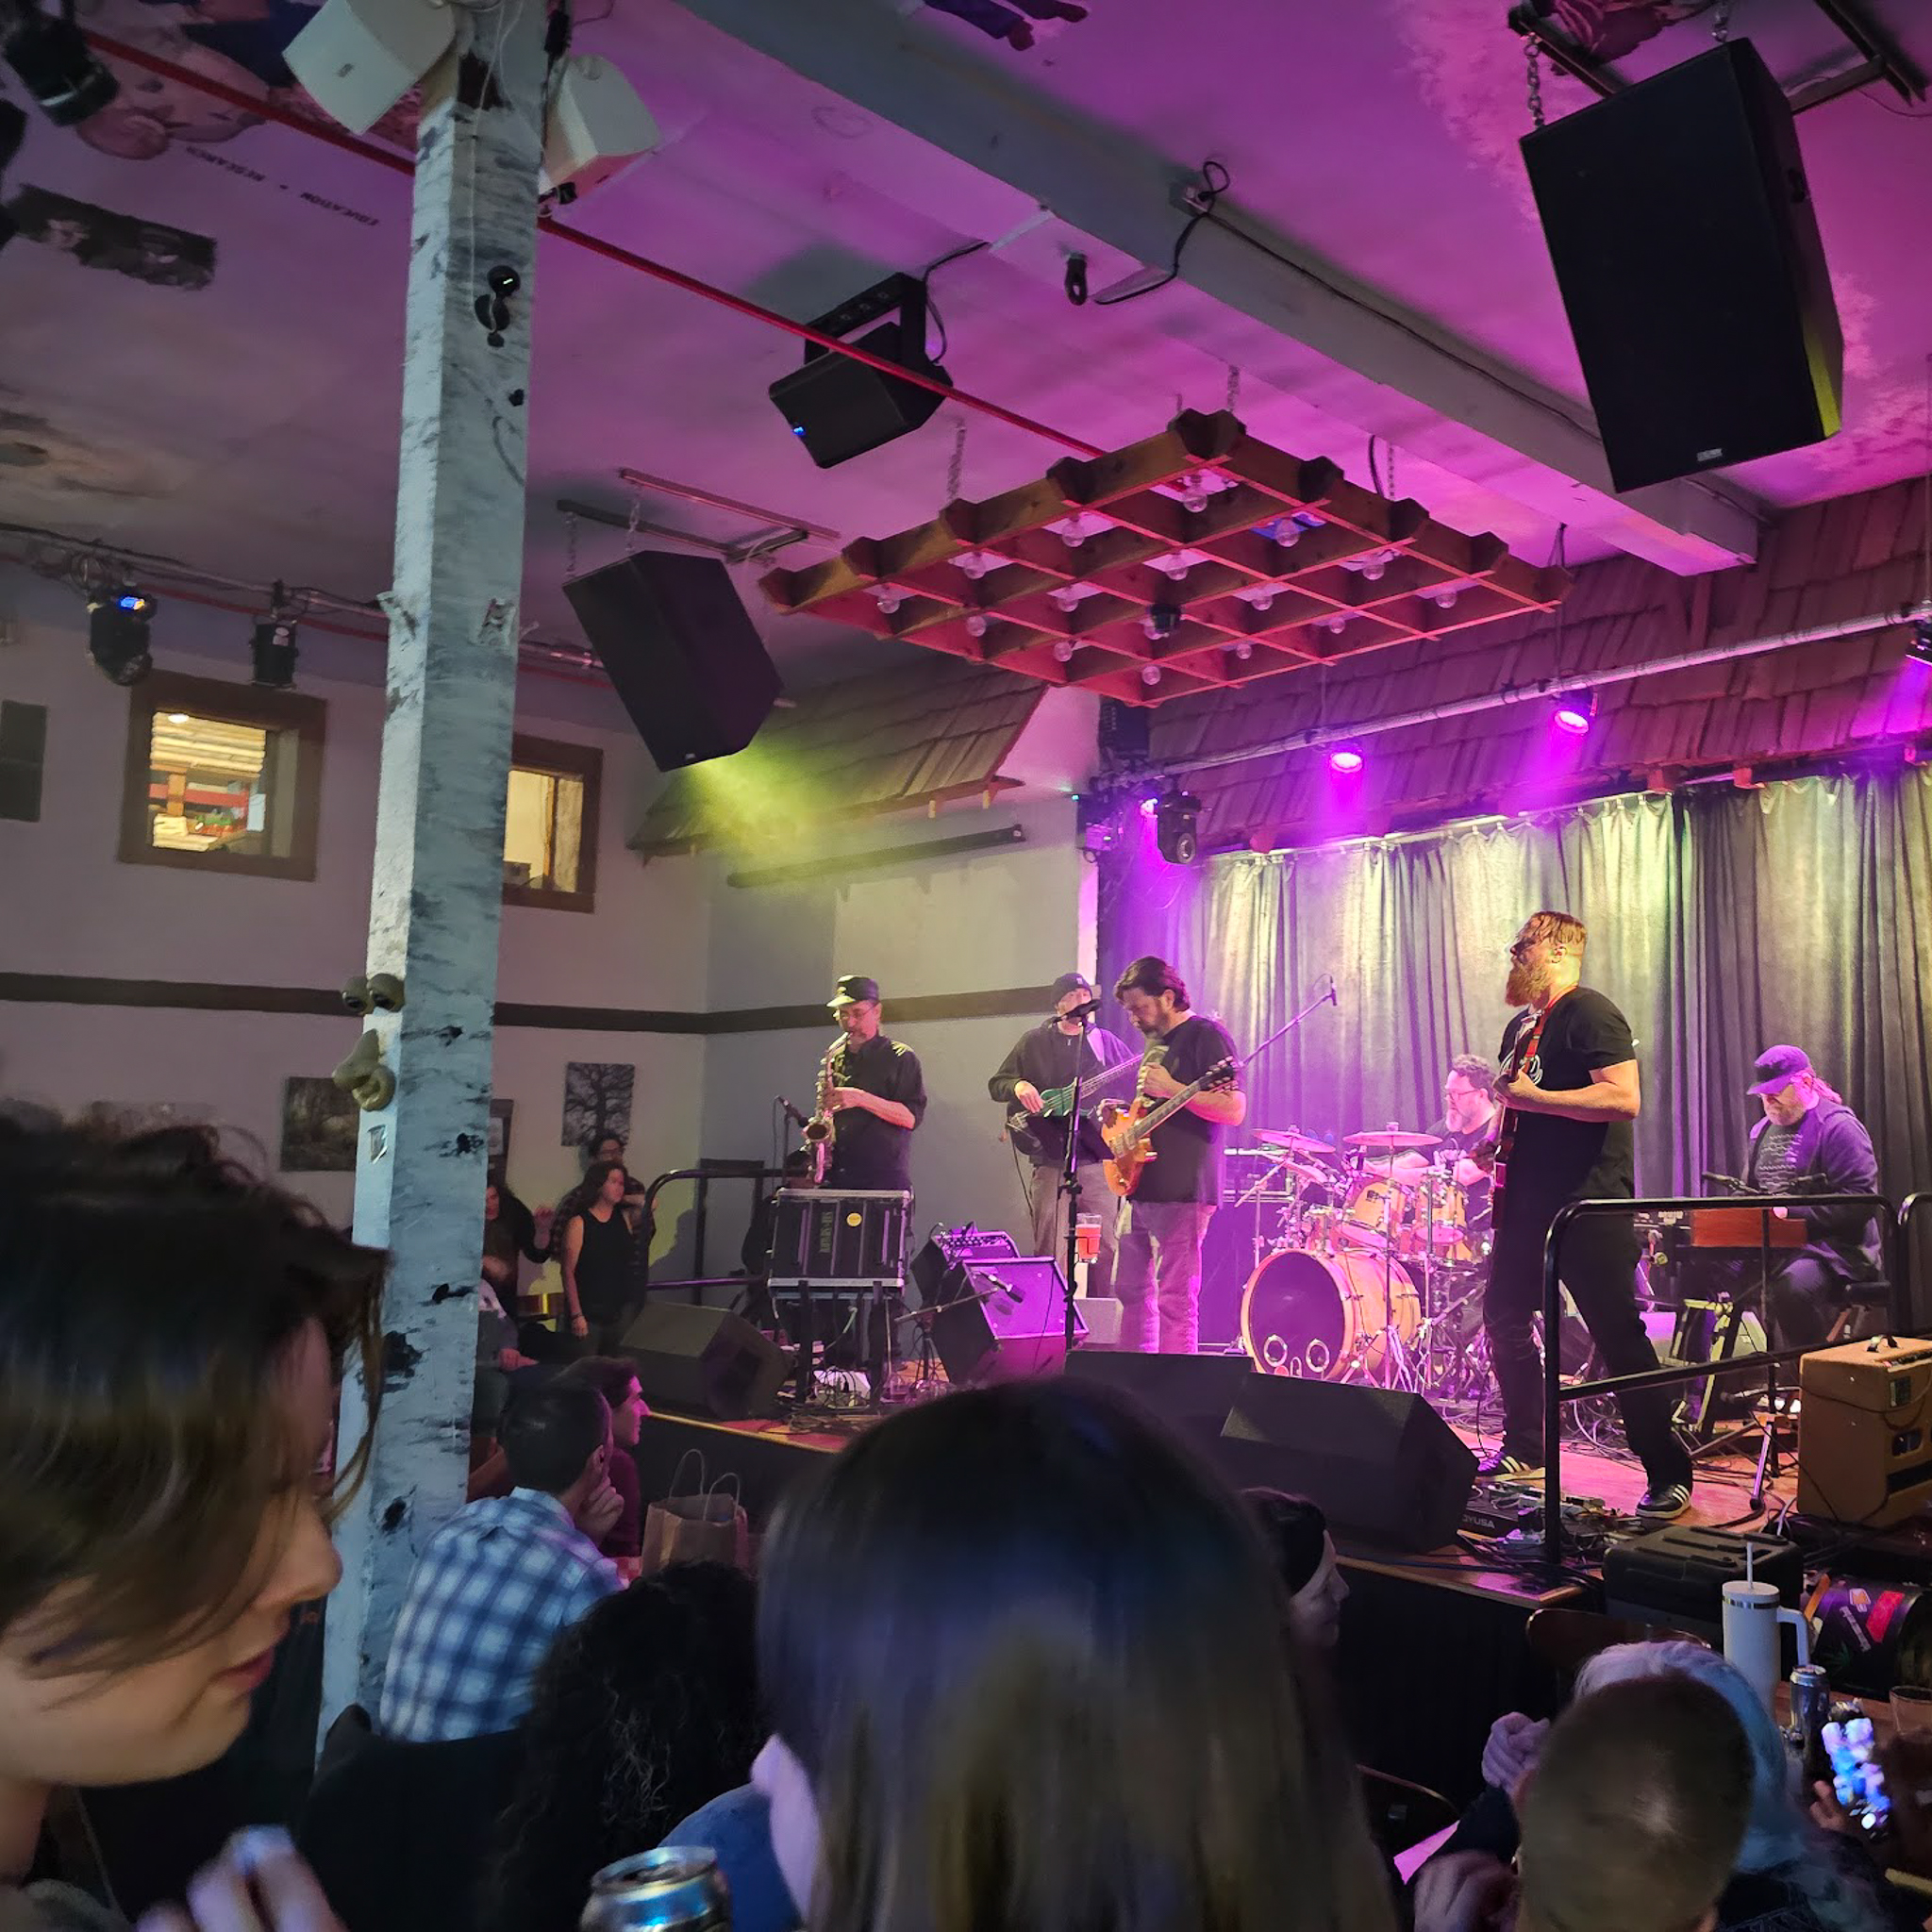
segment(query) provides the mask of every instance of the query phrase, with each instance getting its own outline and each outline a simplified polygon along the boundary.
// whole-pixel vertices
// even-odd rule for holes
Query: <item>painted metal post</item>
[[[357,1239],[391,1249],[386,1385],[368,1480],[337,1533],[346,1574],[327,1610],[323,1724],[355,1701],[375,1711],[391,1634],[413,1563],[427,1537],[463,1502],[474,1368],[507,789],[511,748],[525,492],[530,320],[544,81],[544,6],[455,9],[458,42],[424,84],[410,248],[394,570],[367,970],[403,980],[405,1006],[372,1019],[398,1084],[389,1107],[362,1116],[354,1208]],[[365,1412],[359,1389],[343,1392],[343,1444],[356,1440]]]

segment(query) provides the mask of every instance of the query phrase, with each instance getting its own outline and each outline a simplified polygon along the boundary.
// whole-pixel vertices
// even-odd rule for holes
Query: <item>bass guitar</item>
[[[1036,1115],[1018,1106],[1006,1117],[1006,1133],[1030,1157],[1035,1157],[1035,1149],[1042,1144],[1037,1129],[1041,1121],[1062,1121],[1071,1113],[1075,1087],[1071,1084],[1041,1091],[1041,1107]],[[1138,1058],[1130,1057],[1095,1071],[1080,1083],[1084,1113],[1091,1113],[1085,1106],[1086,1096],[1136,1072],[1141,1063]]]
[[[1204,1091],[1227,1087],[1236,1077],[1233,1060],[1224,1058],[1186,1088],[1157,1105],[1144,1095],[1137,1096],[1125,1108],[1113,1100],[1104,1103],[1100,1111],[1100,1126],[1108,1153],[1102,1165],[1110,1191],[1124,1198],[1132,1194],[1146,1165],[1158,1157],[1149,1142],[1152,1133]]]

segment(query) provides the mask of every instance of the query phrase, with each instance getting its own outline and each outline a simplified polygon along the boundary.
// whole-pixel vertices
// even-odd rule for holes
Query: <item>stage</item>
[[[1375,1768],[1428,1785],[1460,1804],[1480,1789],[1480,1750],[1492,1718],[1511,1707],[1547,1715],[1563,1689],[1530,1655],[1524,1628],[1537,1609],[1558,1606],[1593,1609],[1601,1605],[1601,1564],[1576,1557],[1553,1575],[1531,1556],[1513,1557],[1468,1535],[1424,1553],[1381,1549],[1343,1534],[1335,1539],[1352,1595],[1344,1612],[1337,1675],[1357,1757]],[[678,1470],[694,1454],[708,1482],[735,1477],[756,1537],[792,1481],[877,1420],[871,1412],[727,1423],[658,1410],[645,1420],[636,1454],[646,1499],[696,1486],[696,1463]],[[1611,1533],[1628,1535],[1640,1527],[1627,1519],[1645,1485],[1636,1462],[1581,1441],[1565,1441],[1561,1461],[1565,1496],[1624,1519]],[[1683,1522],[1744,1530],[1765,1519],[1749,1507],[1758,1438],[1751,1437],[1731,1452],[1698,1457],[1698,1488]],[[1784,1475],[1767,1488],[1767,1511],[1774,1518],[1790,1502],[1796,1481],[1788,1457]],[[1465,1424],[1456,1433],[1482,1452],[1492,1445]],[[1274,1480],[1292,1490],[1292,1471],[1285,1468]]]

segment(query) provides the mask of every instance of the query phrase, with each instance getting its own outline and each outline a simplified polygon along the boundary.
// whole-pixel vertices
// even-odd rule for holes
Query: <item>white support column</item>
[[[404,1009],[373,1019],[398,1086],[390,1107],[362,1116],[356,1185],[356,1238],[391,1250],[386,1389],[368,1481],[337,1531],[346,1574],[327,1611],[324,1724],[353,1700],[375,1710],[390,1641],[411,1567],[425,1539],[463,1501],[473,1376],[508,774],[510,758],[525,513],[531,299],[544,75],[543,5],[456,9],[458,46],[425,81],[411,234],[395,558],[367,970],[404,981]],[[476,310],[497,268],[517,277],[499,345]],[[361,1430],[361,1392],[349,1389],[343,1399],[344,1448]]]

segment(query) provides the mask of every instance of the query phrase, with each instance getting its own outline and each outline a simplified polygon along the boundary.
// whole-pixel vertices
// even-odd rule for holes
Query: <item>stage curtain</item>
[[[1198,1009],[1217,1014],[1248,1052],[1334,974],[1340,999],[1251,1065],[1249,1126],[1299,1127],[1333,1143],[1360,1127],[1424,1126],[1441,1117],[1441,1079],[1452,1056],[1469,1051],[1493,1060],[1506,1022],[1507,947],[1526,913],[1543,906],[1574,910],[1591,929],[1584,976],[1624,1008],[1637,1037],[1646,1099],[1638,1132],[1641,1191],[1694,1190],[1706,1169],[1736,1173],[1757,1104],[1745,1096],[1751,1062],[1765,1044],[1801,1044],[1873,1130],[1885,1186],[1895,1199],[1932,1178],[1932,774],[1908,767],[1891,774],[1618,797],[1528,820],[1485,821],[1400,839],[1354,841],[1304,851],[1219,856],[1193,869],[1166,866],[1148,848],[1108,859],[1100,903],[1102,964],[1107,981],[1142,952],[1169,958],[1189,981]]]

